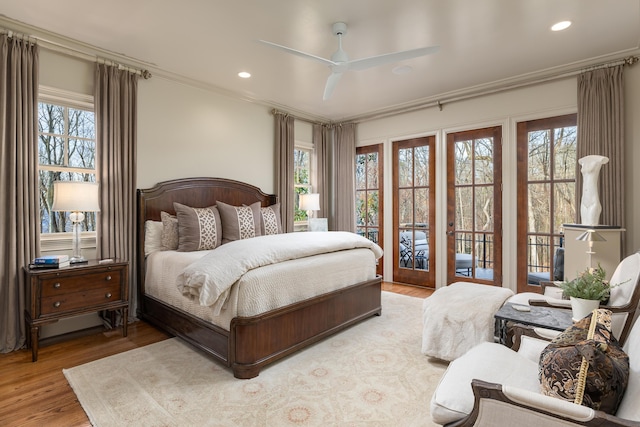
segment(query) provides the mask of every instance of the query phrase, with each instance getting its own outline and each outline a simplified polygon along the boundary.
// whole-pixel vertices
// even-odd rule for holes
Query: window
[[[38,124],[39,128],[38,153],[39,194],[41,234],[71,232],[71,223],[68,212],[53,212],[53,181],[96,181],[96,147],[95,120],[92,102],[77,96],[50,95],[47,90],[41,91],[38,107]],[[82,231],[96,231],[96,213],[87,212],[81,226]]]
[[[299,209],[300,194],[307,194],[312,193],[312,172],[311,168],[312,148],[299,146],[296,146],[294,150],[294,178],[295,206],[294,221],[295,225],[299,227],[307,223],[307,212]]]

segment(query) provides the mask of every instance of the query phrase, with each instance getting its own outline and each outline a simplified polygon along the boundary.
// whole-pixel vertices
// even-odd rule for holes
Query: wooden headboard
[[[258,187],[229,179],[201,177],[197,178],[185,178],[161,182],[148,189],[137,189],[137,276],[139,295],[138,302],[142,301],[141,297],[144,292],[145,262],[144,244],[145,240],[145,222],[149,220],[160,221],[162,211],[172,214],[176,214],[172,203],[177,202],[192,207],[206,207],[214,205],[219,201],[236,206],[249,205],[258,201],[264,206],[268,206],[277,202],[277,195],[263,193]]]

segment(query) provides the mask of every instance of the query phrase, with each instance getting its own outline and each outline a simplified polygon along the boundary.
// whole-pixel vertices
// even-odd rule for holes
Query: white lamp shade
[[[300,201],[299,205],[300,210],[309,211],[316,211],[320,210],[319,201],[319,193],[313,193],[309,194],[300,194]]]
[[[99,202],[99,196],[98,191],[99,187],[97,183],[88,182],[54,181],[54,197],[52,210],[57,211],[82,212],[87,212],[100,211]]]

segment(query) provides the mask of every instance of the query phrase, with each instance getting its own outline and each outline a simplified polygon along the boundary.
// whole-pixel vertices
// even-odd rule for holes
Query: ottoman
[[[504,302],[514,294],[510,289],[468,282],[457,282],[437,290],[423,302],[423,320],[422,353],[428,356],[448,361],[454,360],[473,347],[483,342],[493,342],[495,327],[494,315]]]

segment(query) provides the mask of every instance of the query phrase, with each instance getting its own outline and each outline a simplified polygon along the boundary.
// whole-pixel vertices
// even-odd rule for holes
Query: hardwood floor
[[[61,370],[167,339],[169,336],[144,322],[140,321],[129,325],[128,337],[122,338],[120,329],[99,332],[89,335],[41,346],[37,363],[31,363],[31,350],[22,350],[6,354],[0,354],[0,426],[90,426],[90,423]],[[423,298],[429,296],[434,290],[386,282],[383,282],[382,290]]]

